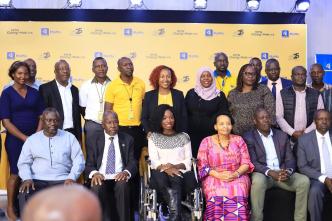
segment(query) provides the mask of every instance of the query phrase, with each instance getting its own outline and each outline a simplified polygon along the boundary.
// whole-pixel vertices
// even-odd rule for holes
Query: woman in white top
[[[148,140],[148,145],[149,155],[151,162],[151,184],[157,191],[159,197],[169,206],[170,220],[175,221],[180,220],[181,212],[181,199],[184,192],[184,188],[187,184],[186,180],[192,183],[193,174],[187,172],[191,170],[191,163],[192,153],[190,139],[186,133],[178,133],[175,129],[175,125],[176,121],[174,117],[173,110],[171,106],[163,104],[158,106],[152,115],[153,123],[152,133]]]

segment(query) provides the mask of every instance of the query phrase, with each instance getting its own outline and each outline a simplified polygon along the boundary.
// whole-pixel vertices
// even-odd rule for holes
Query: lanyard
[[[100,110],[104,109],[103,108],[103,104],[102,106],[103,100],[103,99],[106,88],[105,84],[101,85],[101,86],[100,94],[97,86],[98,82],[96,83],[95,84],[95,85],[97,92],[99,100],[100,106]],[[104,87],[104,91],[103,89]]]
[[[127,89],[126,85],[122,85],[124,86],[129,99],[130,105],[130,110],[134,109],[132,107],[132,102],[133,94],[134,84],[132,87],[131,94],[130,94],[128,89]]]

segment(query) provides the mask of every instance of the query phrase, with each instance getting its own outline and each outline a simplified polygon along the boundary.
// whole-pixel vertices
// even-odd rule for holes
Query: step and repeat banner
[[[23,60],[31,57],[37,61],[37,79],[46,82],[54,78],[54,63],[60,59],[66,59],[71,66],[73,81],[76,86],[80,86],[82,82],[94,76],[91,70],[93,58],[97,56],[105,57],[109,66],[109,76],[113,79],[119,75],[115,64],[120,57],[127,56],[133,60],[135,68],[135,75],[140,77],[149,85],[148,77],[154,67],[161,64],[172,67],[176,72],[178,79],[177,88],[186,91],[194,86],[196,71],[202,66],[209,66],[213,68],[213,61],[215,52],[224,51],[229,57],[229,70],[237,76],[240,66],[248,62],[251,57],[258,57],[262,59],[263,65],[268,58],[277,58],[281,64],[281,72],[284,77],[289,77],[291,68],[296,65],[306,65],[306,34],[307,28],[305,24],[276,25],[244,24],[218,24],[196,23],[168,23],[78,22],[0,22],[0,69],[1,73],[0,86],[4,85],[10,80],[7,74],[10,64],[16,60]]]

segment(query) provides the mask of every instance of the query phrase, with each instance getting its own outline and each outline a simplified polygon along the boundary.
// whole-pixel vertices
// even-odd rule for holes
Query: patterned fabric
[[[253,164],[251,163],[247,147],[243,139],[239,136],[231,134],[229,146],[227,150],[221,149],[217,142],[213,136],[206,137],[201,143],[198,154],[198,164],[199,176],[202,182],[203,191],[206,199],[216,199],[216,197],[225,197],[231,199],[236,198],[241,199],[246,203],[242,203],[245,209],[237,215],[242,218],[236,220],[247,220],[249,216],[247,212],[243,214],[247,207],[247,200],[250,188],[250,180],[249,175],[245,174],[230,182],[225,182],[209,175],[209,171],[213,169],[219,172],[228,171],[234,172],[236,170],[243,164],[247,164],[249,167],[248,173],[252,172],[254,168]],[[212,207],[206,209],[206,216],[209,217],[217,216],[220,214],[220,210],[226,208]],[[225,204],[216,203],[221,207]],[[229,208],[231,204],[227,204],[227,208]],[[226,219],[226,216],[224,220],[234,220],[232,219]],[[208,220],[216,220],[214,219],[205,219]],[[238,204],[232,203],[236,205]]]
[[[206,202],[206,210],[204,216],[204,220],[209,221],[223,220],[228,221],[244,221],[249,220],[249,215],[248,217],[249,212],[248,207],[248,199],[245,197],[231,197],[215,196],[217,197],[213,197]]]
[[[152,133],[151,136],[151,138],[156,147],[162,149],[172,149],[182,147],[186,145],[186,144],[190,142],[190,140],[189,136],[185,133],[178,133],[174,135],[169,136],[158,133]]]
[[[109,147],[108,156],[107,154],[106,170],[106,174],[114,174],[115,172],[115,150],[114,143],[113,141],[114,137],[110,137],[111,142]]]

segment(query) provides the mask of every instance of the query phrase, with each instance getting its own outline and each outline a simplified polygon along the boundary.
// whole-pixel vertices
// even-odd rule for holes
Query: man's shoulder
[[[305,143],[315,138],[316,136],[316,130],[314,130],[308,133],[305,133],[301,136],[300,137],[298,140],[299,143],[303,143],[303,142]],[[307,146],[309,145],[304,145]]]
[[[43,130],[36,132],[28,137],[27,140],[27,141],[31,142],[35,142],[36,140],[40,140],[41,136],[43,136]]]
[[[118,132],[118,136],[119,140],[124,141],[126,140],[129,141],[133,140],[133,137],[130,135],[126,133],[122,132]]]
[[[50,87],[54,86],[55,80],[52,80],[50,81],[40,85],[39,88],[42,89],[50,88]]]
[[[288,134],[283,131],[279,129],[272,128],[273,136],[279,137],[277,138],[279,139],[289,139]]]

